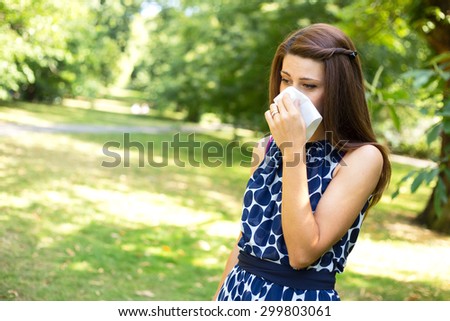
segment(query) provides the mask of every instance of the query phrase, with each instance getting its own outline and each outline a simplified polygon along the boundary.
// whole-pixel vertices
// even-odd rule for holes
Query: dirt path
[[[108,125],[75,124],[53,124],[45,126],[32,125],[28,124],[22,124],[0,121],[0,136],[12,136],[20,134],[32,132],[35,133],[91,133],[95,134],[110,133],[143,133],[154,134],[178,131],[185,132],[203,132],[219,130],[224,127],[220,125],[193,125],[171,126],[130,126]]]
[[[94,134],[111,133],[141,133],[154,134],[176,132],[192,132],[201,133],[211,131],[215,131],[223,129],[224,125],[185,125],[177,127],[175,126],[129,126],[107,125],[72,124],[54,124],[47,126],[41,126],[26,124],[22,124],[0,121],[0,136],[15,136],[20,134],[33,133],[90,133]],[[422,168],[436,166],[436,163],[429,160],[418,159],[406,156],[396,155],[391,155],[391,160],[397,163],[411,165]]]

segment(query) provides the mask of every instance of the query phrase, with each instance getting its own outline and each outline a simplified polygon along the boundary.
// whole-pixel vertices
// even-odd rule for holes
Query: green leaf
[[[426,69],[417,69],[404,73],[404,77],[407,78],[412,78],[413,80],[413,87],[416,88],[420,88],[426,85],[426,84],[430,82],[435,75],[435,71],[434,70]]]
[[[401,186],[409,179],[416,174],[417,174],[417,170],[413,170],[409,172],[406,175],[401,178],[397,185],[397,189],[391,194],[391,199],[393,199],[399,195]]]
[[[450,98],[449,98],[445,100],[444,101],[444,105],[442,109],[442,115],[445,116],[450,116]]]
[[[443,123],[443,127],[444,131],[446,134],[450,134],[450,121],[444,121]]]
[[[442,207],[440,203],[438,194],[436,191],[433,198],[433,206],[435,210],[438,217],[440,217],[442,213]]]
[[[430,127],[427,131],[426,136],[427,143],[429,146],[432,142],[436,141],[442,129],[442,122],[438,122]]]
[[[437,116],[440,116],[450,118],[450,109],[444,107],[444,108],[439,109],[436,113]]]
[[[434,197],[433,201],[437,216],[440,217],[442,214],[442,205],[447,203],[448,199],[446,193],[446,188],[444,183],[441,178],[439,178],[434,191]]]
[[[448,181],[449,180],[450,182],[450,169],[446,167],[443,171]]]
[[[439,75],[443,80],[448,81],[446,80],[450,79],[450,73],[445,71],[444,70],[445,67],[443,65],[442,67],[436,64],[433,65],[435,72],[436,70],[437,75]]]
[[[376,89],[376,88],[371,85],[373,84],[370,84],[365,78],[364,81],[364,87],[368,89],[372,94],[375,93]]]
[[[432,58],[430,62],[432,64],[437,64],[443,62],[444,62],[449,59],[450,59],[450,52],[445,52],[443,53],[438,55]]]
[[[432,169],[429,173],[426,178],[426,183],[428,186],[431,182],[432,181],[439,175],[439,169],[440,168],[436,167]]]
[[[377,72],[376,72],[371,85],[372,89],[372,91],[375,91],[378,85],[379,81],[380,78],[384,68],[384,66],[380,65],[380,66],[377,70]]]
[[[394,125],[396,129],[396,130],[400,131],[401,129],[401,121],[399,116],[397,112],[395,107],[391,105],[388,105],[390,115]]]
[[[397,188],[391,195],[391,199],[395,199],[400,193],[400,188]]]
[[[411,185],[410,189],[412,193],[415,193],[422,183],[426,178],[427,176],[427,172],[423,171],[416,176]]]

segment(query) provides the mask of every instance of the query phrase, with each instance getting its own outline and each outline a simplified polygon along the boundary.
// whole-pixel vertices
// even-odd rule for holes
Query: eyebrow
[[[320,80],[312,78],[306,77],[302,77],[298,79],[303,81],[305,80],[308,81],[312,81],[310,80],[320,82]],[[291,77],[291,75],[286,71],[281,70],[280,73],[286,74],[287,76]]]

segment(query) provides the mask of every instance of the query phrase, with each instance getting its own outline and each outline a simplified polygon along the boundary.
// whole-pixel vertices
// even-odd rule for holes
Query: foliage
[[[114,81],[119,71],[116,63],[126,49],[130,22],[134,14],[138,11],[141,1],[137,0],[98,0],[94,1],[78,0],[67,2],[52,0],[23,1],[11,0],[0,0],[0,38],[4,44],[0,57],[0,99],[6,99],[10,95],[28,100],[51,100],[66,94],[81,94],[93,96],[100,86],[108,85]]]
[[[413,85],[419,93],[425,97],[429,97],[438,96],[437,101],[442,101],[432,109],[437,118],[437,122],[431,125],[426,132],[426,140],[429,145],[436,141],[441,141],[441,133],[450,134],[450,97],[443,101],[443,88],[450,78],[450,72],[445,70],[449,67],[447,62],[450,57],[450,52],[436,56],[430,63],[429,68],[413,70],[406,75],[413,80]],[[450,170],[447,166],[450,159],[450,148],[447,146],[443,146],[441,154],[435,160],[439,167],[416,170],[415,169],[402,178],[396,190],[391,197],[396,197],[401,189],[402,184],[412,179],[410,186],[411,193],[414,193],[421,184],[430,185],[431,182],[435,183],[435,192],[433,195],[433,203],[438,216],[442,215],[443,204],[448,203],[448,191],[442,177],[450,177]]]
[[[4,68],[0,78],[0,85],[5,99],[6,93],[20,93],[27,99],[50,99],[64,94],[94,96],[101,86],[118,82],[125,85],[125,78],[133,67],[131,87],[147,92],[148,99],[158,109],[185,110],[188,120],[199,120],[203,113],[212,112],[220,116],[223,121],[246,127],[266,129],[263,114],[267,106],[267,85],[271,59],[279,42],[291,31],[315,22],[325,22],[339,25],[352,37],[363,60],[366,79],[376,79],[377,96],[370,96],[371,109],[375,123],[388,124],[392,115],[394,124],[389,130],[382,128],[379,133],[389,133],[388,140],[398,131],[402,112],[397,106],[409,95],[404,82],[397,75],[417,66],[428,54],[427,48],[407,23],[408,9],[411,1],[340,1],[336,0],[316,1],[294,1],[283,0],[271,3],[262,0],[209,2],[201,0],[167,1],[144,1],[142,8],[151,7],[157,10],[132,32],[132,24],[142,19],[137,17],[142,0],[98,0],[94,1],[76,0],[65,6],[54,0],[25,1],[1,0],[0,5],[4,18],[0,24],[5,43],[12,44],[0,59]],[[409,115],[413,108],[403,108]],[[380,65],[384,72],[377,75]],[[39,34],[39,38],[27,36]]]
[[[417,221],[435,230],[445,233],[450,233],[450,204],[449,200],[450,192],[450,134],[449,125],[450,119],[449,115],[450,99],[450,25],[449,2],[440,0],[427,0],[423,1],[416,1],[411,17],[412,24],[421,31],[429,46],[438,56],[431,60],[430,67],[426,70],[419,70],[413,71],[415,78],[415,84],[427,88],[428,97],[434,95],[436,87],[439,97],[437,114],[440,120],[427,132],[427,141],[431,143],[439,138],[440,142],[440,153],[437,162],[438,166],[436,170],[426,172],[420,171],[415,173],[414,187],[424,182],[429,183],[434,177],[436,181],[435,186],[425,208],[417,217]],[[433,88],[430,83],[435,85]]]
[[[152,54],[144,58],[135,69],[132,86],[149,92],[149,98],[161,106],[165,106],[172,102],[178,110],[186,110],[189,120],[198,120],[202,112],[213,112],[221,116],[224,121],[249,127],[260,127],[263,122],[263,113],[267,107],[267,82],[271,59],[276,49],[276,45],[286,34],[299,26],[322,20],[332,21],[333,17],[327,8],[329,1],[323,1],[313,4],[307,1],[302,1],[294,4],[290,1],[281,1],[270,4],[264,1],[249,1],[243,2],[225,0],[220,2],[190,1],[180,1],[178,6],[161,5],[160,13],[148,21],[150,35],[146,50]],[[308,12],[313,19],[300,19],[296,12]]]
[[[432,53],[426,42],[411,25],[411,8],[415,0],[401,1],[363,1],[354,1],[337,11],[340,25],[353,39],[362,58],[363,70],[366,81],[366,95],[377,137],[387,145],[394,153],[407,154],[416,157],[428,158],[438,154],[438,144],[428,145],[424,138],[423,132],[433,122],[435,97],[430,96],[424,97],[424,92],[419,96],[412,86],[408,73],[423,66]]]
[[[47,1],[29,1],[3,0],[0,3],[1,20],[0,18],[0,38],[4,44],[3,49],[0,53],[0,98],[6,98],[8,90],[19,92],[22,84],[34,84],[41,75],[35,73],[36,68],[51,70],[55,70],[57,62],[65,58],[66,33],[61,30],[61,23],[66,19],[66,15],[57,15],[63,12],[57,2],[52,3]]]
[[[136,66],[131,86],[148,92],[150,99],[163,108],[171,104],[179,110],[186,110],[188,120],[197,120],[202,112],[213,112],[221,116],[224,121],[255,128],[264,127],[263,113],[267,106],[267,89],[270,64],[277,45],[290,31],[315,22],[325,22],[339,25],[354,39],[364,63],[366,79],[375,79],[380,66],[385,71],[378,75],[376,89],[384,91],[382,100],[371,100],[371,108],[375,122],[387,122],[393,116],[395,126],[391,131],[398,132],[401,114],[397,106],[410,95],[397,75],[417,66],[429,54],[424,43],[407,24],[409,1],[372,2],[367,0],[353,1],[279,1],[272,3],[261,1],[238,2],[234,1],[222,1],[218,3],[191,1],[179,1],[176,6],[170,2],[160,2],[160,12],[148,20],[150,36],[146,51],[151,53]]]

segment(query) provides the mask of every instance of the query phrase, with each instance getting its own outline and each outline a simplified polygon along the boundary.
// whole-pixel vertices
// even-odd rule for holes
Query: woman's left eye
[[[304,87],[308,89],[313,89],[317,87],[316,85],[312,84],[303,84],[303,88]]]

